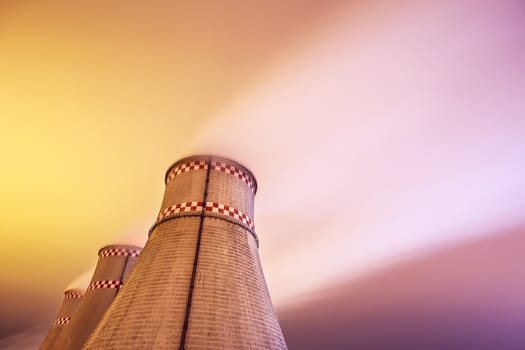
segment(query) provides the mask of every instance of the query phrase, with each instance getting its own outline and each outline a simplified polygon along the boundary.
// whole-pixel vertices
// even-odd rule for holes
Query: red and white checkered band
[[[172,169],[168,175],[167,179],[167,183],[172,180],[175,176],[179,175],[182,173],[194,170],[202,170],[207,169],[207,166],[206,161],[193,161],[191,162],[177,165],[174,169]]]
[[[203,202],[184,202],[186,203],[181,203],[174,205],[171,206],[162,210],[158,217],[158,221],[168,216],[179,213],[184,212],[201,212],[203,208]]]
[[[87,291],[100,288],[121,288],[123,284],[123,281],[117,280],[103,280],[99,281],[96,281],[90,284],[87,290]]]
[[[55,320],[54,325],[63,325],[69,323],[71,319],[71,317],[60,317]]]
[[[254,194],[255,191],[255,187],[253,182],[250,177],[241,170],[233,165],[218,161],[212,161],[212,170],[220,171],[234,176],[240,179],[247,184],[250,189]],[[172,169],[168,175],[166,183],[168,183],[176,176],[182,173],[194,170],[207,170],[207,165],[205,161],[193,161],[188,163],[179,165]]]
[[[214,170],[221,171],[234,176],[240,179],[245,182],[253,193],[255,192],[255,187],[253,182],[250,177],[246,174],[240,169],[232,165],[223,162],[217,161],[213,161],[212,164],[212,169]]]
[[[135,257],[135,258],[140,256],[141,250],[137,249],[122,248],[118,247],[119,248],[109,248],[104,250],[99,253],[100,258],[103,258],[113,256],[124,256]]]
[[[252,230],[254,230],[253,220],[243,212],[237,209],[230,206],[218,203],[212,202],[206,202],[205,209],[206,212],[216,213],[229,216],[241,222],[246,225]],[[181,212],[202,212],[203,208],[203,202],[187,202],[185,203],[177,204],[169,207],[165,209],[159,214],[158,219],[159,220]]]
[[[66,291],[64,294],[66,299],[75,298],[80,298],[84,295],[80,292],[76,291]]]
[[[240,221],[246,225],[252,230],[254,230],[253,220],[244,213],[237,209],[230,206],[218,203],[212,202],[206,202],[206,212],[218,213],[219,214],[227,215],[235,219]]]

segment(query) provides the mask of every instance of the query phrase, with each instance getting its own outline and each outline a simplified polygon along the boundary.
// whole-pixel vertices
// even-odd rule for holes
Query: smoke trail
[[[247,164],[258,178],[260,189],[256,201],[256,223],[261,241],[262,258],[274,298],[278,302],[345,274],[354,274],[397,257],[451,241],[466,239],[469,234],[512,225],[524,212],[525,172],[523,152],[525,125],[522,115],[525,88],[523,50],[519,49],[521,40],[521,20],[512,1],[474,7],[468,0],[452,4],[436,2],[396,8],[370,9],[362,13],[343,12],[330,27],[319,33],[305,47],[290,53],[268,68],[264,79],[202,129],[186,153],[212,152],[228,156]]]
[[[66,290],[71,289],[75,289],[86,290],[93,275],[96,265],[96,259],[91,266],[91,267],[82,273],[72,281],[71,282],[65,289]]]

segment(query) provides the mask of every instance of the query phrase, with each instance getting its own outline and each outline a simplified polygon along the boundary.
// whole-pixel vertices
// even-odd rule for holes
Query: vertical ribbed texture
[[[76,289],[71,289],[64,292],[64,298],[62,304],[52,325],[44,340],[39,349],[41,350],[56,349],[55,342],[60,333],[66,328],[69,327],[69,323],[71,318],[74,314],[78,306],[82,299],[83,291]]]
[[[126,280],[136,261],[141,250],[141,247],[122,245],[111,245],[100,249],[97,265],[89,286],[84,296],[68,326],[57,338],[54,345],[56,349],[65,350],[76,350],[80,349],[98,323]]]
[[[237,212],[245,214],[253,221],[253,199],[256,188],[254,176],[241,165],[223,158],[212,157],[211,163],[222,162],[238,169],[246,176],[238,176],[237,172],[211,167],[206,202],[220,204],[214,208],[211,204],[206,207],[200,231],[202,208],[197,204],[204,199],[208,167],[190,165],[169,178],[160,212],[181,203],[198,203],[185,205],[183,210],[175,211],[163,216],[153,229],[139,261],[130,275],[125,287],[112,304],[86,343],[83,349],[178,349],[182,341],[185,316],[187,320],[186,350],[221,349],[286,349],[286,345],[271,302],[260,264],[255,234]],[[189,157],[176,163],[171,170],[184,163],[207,161],[209,157]],[[190,309],[187,304],[193,274],[194,280]],[[199,231],[201,232],[198,261],[194,270]]]

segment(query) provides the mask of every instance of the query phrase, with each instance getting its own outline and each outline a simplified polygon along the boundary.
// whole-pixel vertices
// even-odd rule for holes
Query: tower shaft
[[[142,248],[133,246],[121,245],[111,245],[99,249],[99,258],[93,276],[82,301],[80,303],[75,314],[71,319],[69,326],[58,336],[55,342],[56,349],[65,350],[79,350],[83,345],[119,292],[127,278],[141,252]]]
[[[77,309],[81,301],[83,296],[83,291],[76,289],[69,289],[64,292],[64,298],[61,306],[57,314],[57,316],[39,349],[42,350],[54,349],[57,338],[69,325],[71,318]]]

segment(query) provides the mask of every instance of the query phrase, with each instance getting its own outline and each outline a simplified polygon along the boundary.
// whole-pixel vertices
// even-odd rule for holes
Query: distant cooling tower
[[[54,344],[54,349],[67,350],[79,350],[92,332],[112,302],[127,278],[141,252],[142,248],[134,246],[122,245],[110,245],[100,249],[98,255],[99,257],[97,265],[90,283],[85,294],[68,326],[57,338]]]
[[[150,231],[150,236],[141,257],[122,291],[117,297],[85,345],[84,349],[287,349],[286,344],[273,308],[259,260],[257,237],[254,230],[253,213],[253,200],[257,188],[255,178],[245,167],[231,160],[213,156],[194,156],[176,162],[166,173],[166,191],[158,219]]]
[[[64,298],[61,306],[58,312],[57,317],[46,336],[43,342],[40,347],[41,350],[55,349],[54,345],[56,340],[58,336],[69,324],[72,316],[75,312],[81,300],[83,295],[83,291],[76,289],[69,289],[64,292]]]

